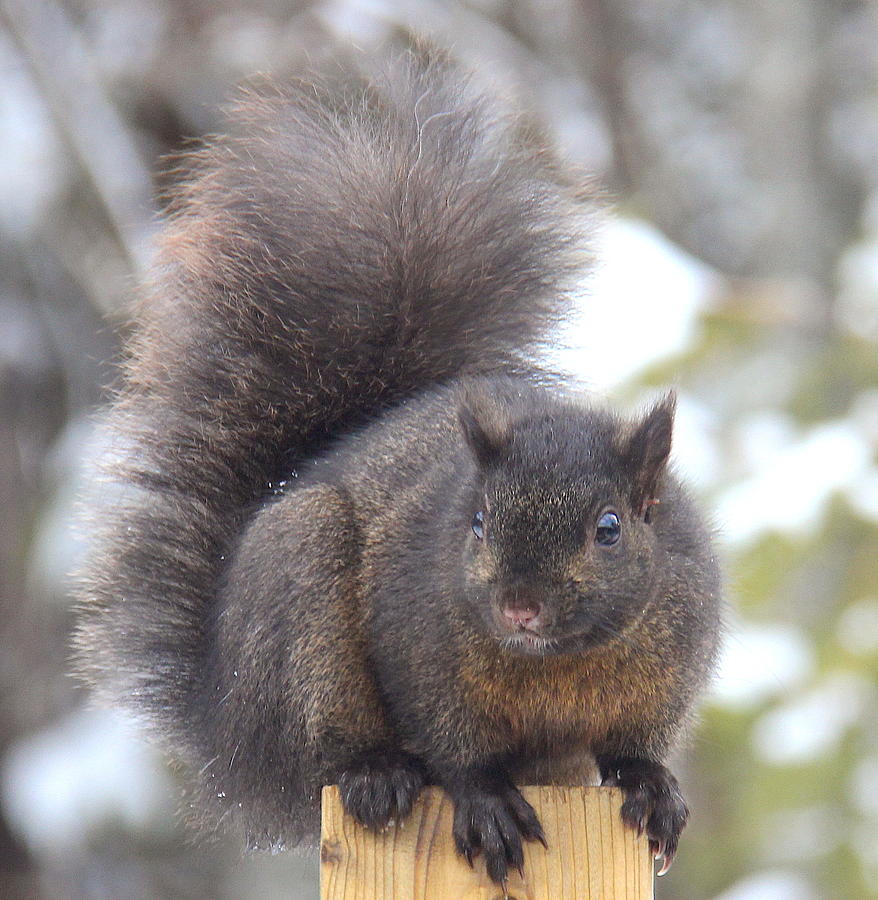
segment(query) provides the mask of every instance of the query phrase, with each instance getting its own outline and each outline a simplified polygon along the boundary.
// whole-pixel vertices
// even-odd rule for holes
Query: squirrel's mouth
[[[545,655],[559,652],[557,641],[523,628],[514,632],[503,637],[500,641],[500,645],[503,649],[513,652],[534,655]]]

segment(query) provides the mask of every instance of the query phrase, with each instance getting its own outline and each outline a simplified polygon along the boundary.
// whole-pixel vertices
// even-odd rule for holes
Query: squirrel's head
[[[513,399],[476,391],[466,397],[460,411],[460,424],[475,463],[473,484],[459,522],[464,535],[464,591],[483,624],[507,651],[531,654],[576,653],[602,643],[627,640],[626,634],[643,618],[661,585],[656,570],[661,548],[656,536],[656,521],[669,513],[660,506],[664,498],[676,398],[671,394],[638,421],[625,422],[611,414],[569,402],[519,396]]]

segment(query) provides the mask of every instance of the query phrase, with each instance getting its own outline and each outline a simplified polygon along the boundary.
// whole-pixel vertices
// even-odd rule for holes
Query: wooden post
[[[440,788],[425,789],[409,819],[378,834],[363,828],[343,813],[337,787],[328,787],[323,790],[321,858],[321,900],[503,900],[504,890],[490,881],[479,858],[473,870],[456,853],[451,834],[453,805]],[[507,887],[509,900],[649,900],[653,897],[653,864],[645,836],[639,837],[620,821],[621,790],[615,788],[593,787],[525,787],[521,792],[535,809],[544,828],[548,844],[547,852],[539,843],[525,843],[524,879],[512,871]]]

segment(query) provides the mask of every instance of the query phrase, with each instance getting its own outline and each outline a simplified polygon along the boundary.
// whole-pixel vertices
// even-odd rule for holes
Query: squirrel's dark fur
[[[456,802],[455,838],[468,859],[481,851],[495,880],[521,861],[521,838],[542,838],[540,824],[513,784],[586,779],[595,759],[603,780],[624,787],[626,822],[645,827],[658,852],[671,859],[687,813],[672,775],[662,765],[709,673],[717,642],[718,577],[707,531],[667,465],[673,416],[671,399],[630,423],[571,396],[534,361],[536,347],[565,309],[583,262],[584,215],[552,158],[520,126],[495,112],[445,60],[415,56],[399,63],[388,77],[342,87],[321,82],[250,92],[235,106],[232,136],[216,138],[189,160],[195,171],[174,201],[151,284],[138,311],[121,389],[107,423],[117,443],[110,476],[128,488],[113,509],[101,509],[81,581],[77,666],[104,699],[138,713],[196,775],[206,815],[236,823],[253,845],[281,846],[315,834],[320,785],[339,781],[347,810],[373,827],[406,814],[423,782],[440,783]]]

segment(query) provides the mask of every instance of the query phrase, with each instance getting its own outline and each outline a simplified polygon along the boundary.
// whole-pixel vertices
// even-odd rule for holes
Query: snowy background
[[[729,628],[722,666],[690,746],[676,764],[694,811],[676,865],[658,887],[659,898],[759,900],[878,897],[878,140],[878,14],[873,3],[823,0],[560,0],[456,3],[353,0],[318,2],[164,0],[0,0],[0,696],[0,898],[314,898],[317,863],[294,855],[241,860],[228,845],[192,847],[175,820],[180,786],[173,773],[118,716],[85,709],[82,693],[65,672],[71,613],[65,579],[80,549],[70,521],[98,443],[91,421],[112,378],[123,304],[145,263],[168,175],[160,156],[223,124],[218,108],[235,83],[259,70],[283,76],[350,49],[382,55],[405,46],[416,27],[453,51],[484,80],[542,121],[571,160],[605,187],[614,201],[596,243],[598,265],[583,292],[581,310],[558,340],[558,360],[588,388],[633,411],[671,386],[680,393],[674,464],[696,486],[720,533],[728,575]]]

